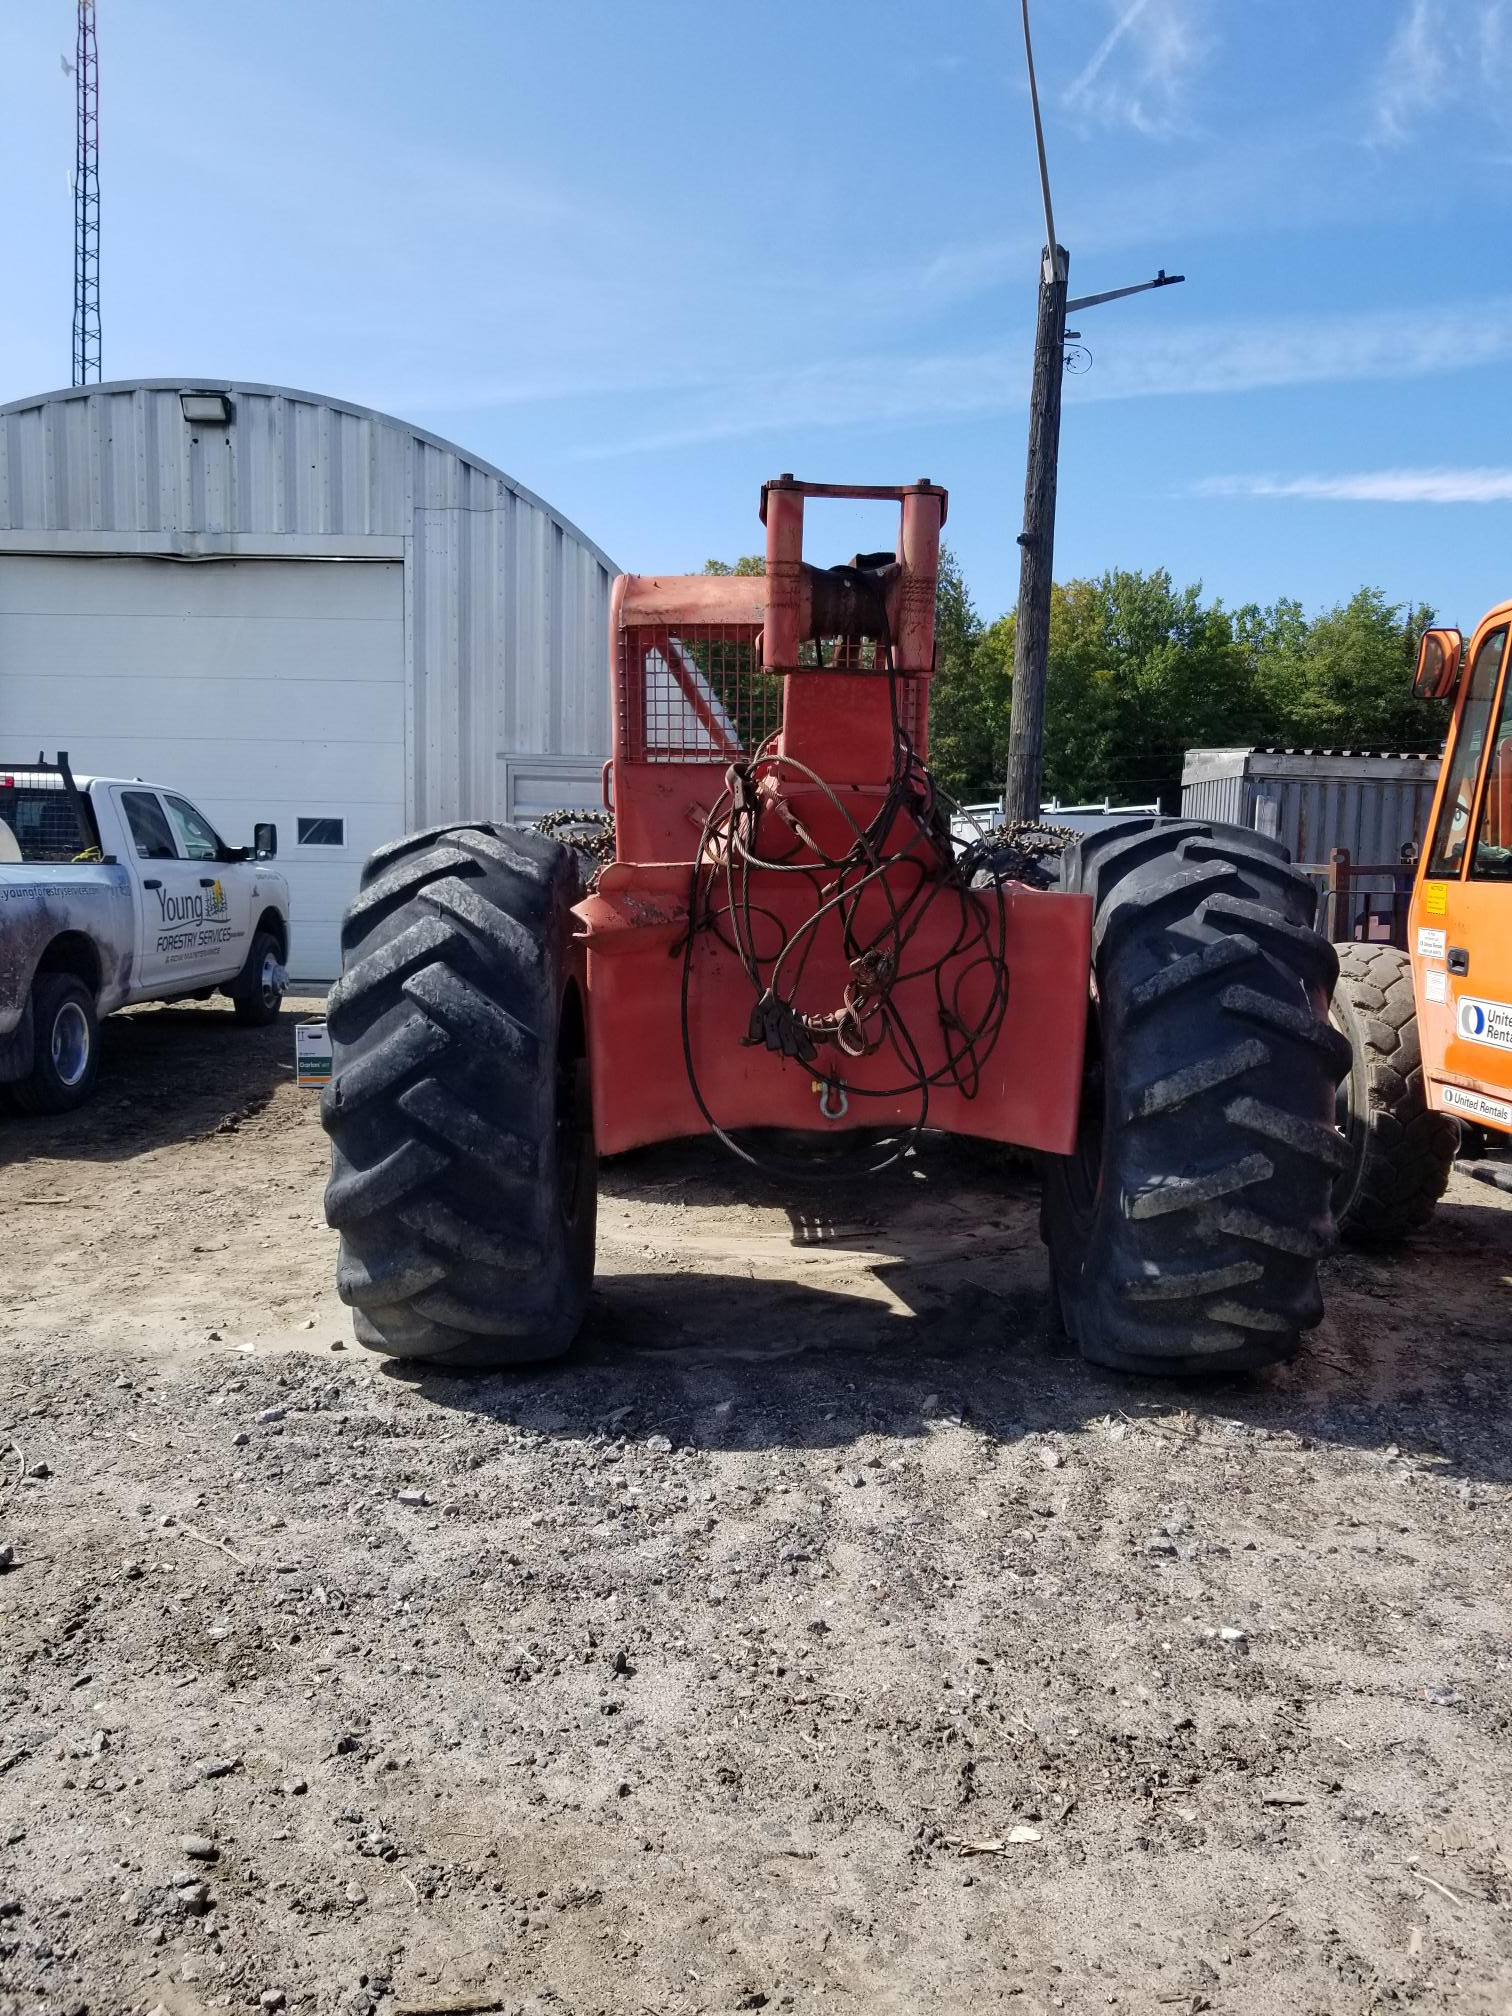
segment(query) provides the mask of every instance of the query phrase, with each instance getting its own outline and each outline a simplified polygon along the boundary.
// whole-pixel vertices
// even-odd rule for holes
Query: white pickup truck
[[[0,764],[0,1085],[28,1112],[61,1112],[81,1104],[92,1091],[98,1063],[98,1021],[124,1005],[227,993],[241,1022],[262,1025],[277,1016],[285,987],[289,924],[288,886],[270,864],[276,852],[276,828],[259,824],[251,847],[227,846],[207,819],[183,796],[139,779],[73,778],[65,754],[54,763]]]

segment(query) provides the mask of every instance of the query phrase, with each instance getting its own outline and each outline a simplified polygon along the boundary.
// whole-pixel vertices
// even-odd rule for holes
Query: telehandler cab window
[[[1428,878],[1459,877],[1464,863],[1481,755],[1485,748],[1498,674],[1508,632],[1505,625],[1486,638],[1475,658],[1454,744],[1446,756],[1443,792],[1427,873]]]
[[[1504,682],[1497,722],[1492,729],[1476,843],[1470,869],[1472,878],[1512,880],[1512,710],[1509,706],[1510,679]]]

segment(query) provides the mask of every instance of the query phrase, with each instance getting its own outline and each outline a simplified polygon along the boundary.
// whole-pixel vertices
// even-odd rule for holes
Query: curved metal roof
[[[111,381],[64,388],[0,404],[0,418],[49,405],[101,396],[145,392],[242,394],[283,399],[340,412],[399,431],[455,457],[502,484],[544,514],[600,561],[612,577],[620,571],[614,561],[579,527],[524,484],[484,458],[439,435],[393,415],[337,397],[293,387],[211,378],[178,377]]]

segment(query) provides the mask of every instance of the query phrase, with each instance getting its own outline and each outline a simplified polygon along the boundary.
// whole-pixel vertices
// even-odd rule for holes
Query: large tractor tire
[[[388,1355],[487,1370],[556,1357],[568,1349],[584,1316],[593,1270],[597,1175],[587,1068],[585,1010],[572,943],[572,906],[582,894],[581,864],[572,850],[531,831],[474,826],[435,829],[383,847],[371,858],[342,928],[343,970],[328,999],[333,1075],[322,1096],[322,1119],[332,1141],[332,1172],[325,1199],[328,1222],[341,1233],[337,1282],[360,1342]]]
[[[1387,1247],[1403,1242],[1427,1223],[1446,1187],[1459,1144],[1459,1125],[1452,1117],[1430,1110],[1423,1075],[1410,961],[1406,953],[1389,945],[1350,944],[1339,947],[1339,977],[1332,1003],[1332,1021],[1351,1046],[1351,1066],[1338,1092],[1338,1122],[1350,1154],[1334,1188],[1334,1211],[1343,1238],[1361,1246]]]
[[[1348,1046],[1327,1019],[1336,952],[1312,927],[1316,893],[1279,843],[1239,827],[1144,818],[1075,842],[1062,857],[1061,887],[1093,896],[1093,995],[1078,1146],[1071,1156],[1046,1158],[1043,1222],[1060,1316],[1085,1358],[1121,1371],[1175,1375],[1245,1370],[1288,1359],[1322,1313],[1317,1268],[1335,1242],[1330,1192],[1348,1153],[1335,1124],[1335,1089],[1348,1064]]]

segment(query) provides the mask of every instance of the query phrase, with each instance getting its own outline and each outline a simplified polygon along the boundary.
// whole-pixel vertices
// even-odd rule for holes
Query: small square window
[[[297,818],[297,844],[304,846],[324,846],[341,847],[345,845],[344,818],[318,816],[306,817],[302,816]]]

